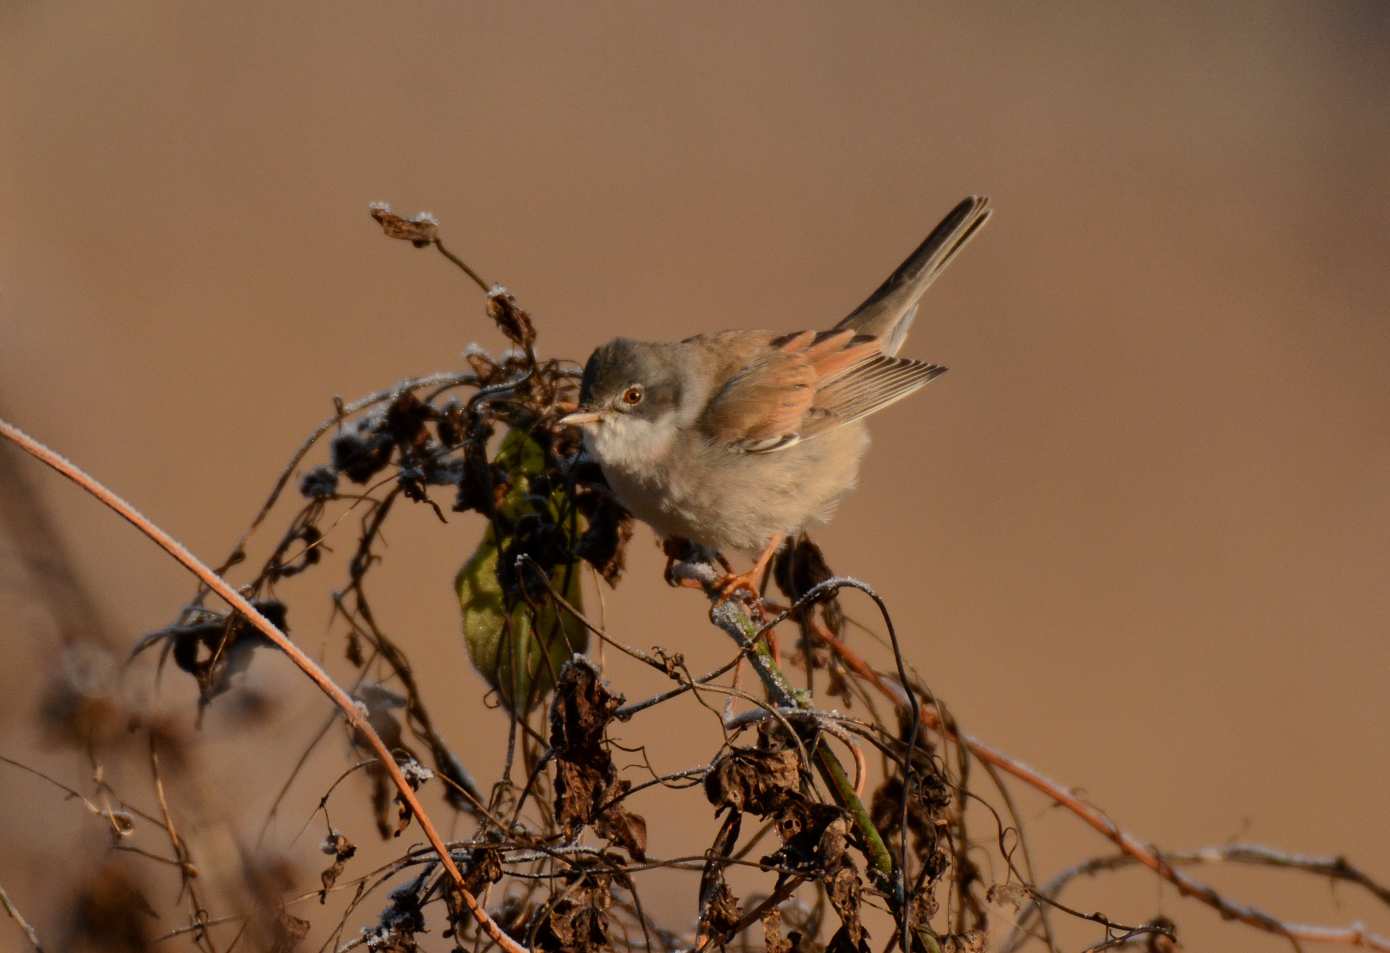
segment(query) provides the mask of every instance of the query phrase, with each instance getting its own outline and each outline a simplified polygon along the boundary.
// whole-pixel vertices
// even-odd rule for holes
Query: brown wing
[[[788,436],[795,435],[815,396],[816,375],[813,367],[802,354],[763,346],[742,368],[733,373],[709,402],[697,423],[699,428],[718,442],[749,452],[763,452],[789,445]]]
[[[820,383],[812,405],[800,429],[801,437],[808,437],[874,413],[907,396],[946,371],[945,367],[912,360],[892,358],[879,354],[849,368],[834,379]]]
[[[865,416],[909,394],[945,370],[936,366],[884,357],[878,339],[855,334],[851,329],[820,332],[800,332],[759,342],[746,364],[733,373],[710,401],[696,425],[713,439],[746,452],[770,452],[790,447],[803,438]]]

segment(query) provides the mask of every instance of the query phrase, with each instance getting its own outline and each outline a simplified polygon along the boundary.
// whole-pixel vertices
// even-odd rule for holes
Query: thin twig
[[[9,916],[16,921],[23,930],[36,953],[45,953],[34,929],[25,919],[6,893],[0,886],[0,900]]]
[[[1115,843],[1124,853],[1177,887],[1180,895],[1195,898],[1211,907],[1227,919],[1233,919],[1258,929],[1296,941],[1332,943],[1364,947],[1385,953],[1390,953],[1390,937],[1369,933],[1359,924],[1342,927],[1326,927],[1285,922],[1257,908],[1227,900],[1209,886],[1194,880],[1174,869],[1161,853],[1143,844],[1098,810],[1077,798],[1069,789],[973,737],[959,734],[945,725],[934,707],[920,703],[921,718],[929,728],[952,736],[980,760],[993,765],[1047,795]],[[900,705],[907,705],[906,691],[884,680],[850,649],[827,631],[818,629],[817,635],[857,674],[869,681]]]
[[[0,434],[81,487],[123,517],[192,572],[207,586],[278,646],[343,712],[348,723],[366,739],[381,761],[402,799],[413,813],[470,912],[483,930],[508,953],[525,953],[525,949],[505,933],[489,916],[466,886],[463,876],[386,745],[371,726],[365,714],[316,662],[308,656],[246,599],[184,547],[124,500],[69,461],[5,421],[0,420]]]

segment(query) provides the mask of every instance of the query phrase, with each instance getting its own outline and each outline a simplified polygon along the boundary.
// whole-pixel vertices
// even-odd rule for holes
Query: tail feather
[[[882,353],[891,357],[901,348],[915,315],[918,302],[925,290],[989,218],[988,198],[980,196],[970,196],[958,204],[902,265],[857,309],[837,325],[836,329],[851,329],[858,333],[883,339]]]

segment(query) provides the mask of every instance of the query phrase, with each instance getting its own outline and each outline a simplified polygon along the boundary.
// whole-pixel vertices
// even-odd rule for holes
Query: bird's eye
[[[641,402],[644,396],[644,392],[642,386],[635,385],[628,388],[622,395],[622,400],[630,406],[634,406]]]

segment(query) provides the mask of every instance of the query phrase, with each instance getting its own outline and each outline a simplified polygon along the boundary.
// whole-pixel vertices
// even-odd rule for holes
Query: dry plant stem
[[[437,250],[445,257],[466,273],[482,290],[486,294],[491,291],[491,286],[487,283],[469,266],[461,259],[446,249],[440,240],[436,237],[433,242]]]
[[[1223,918],[1236,920],[1258,929],[1296,941],[1344,944],[1390,953],[1390,938],[1369,933],[1358,923],[1345,928],[1286,923],[1259,909],[1225,899],[1209,886],[1194,880],[1174,868],[1159,851],[1142,843],[1119,827],[1101,811],[1083,802],[1063,786],[969,735],[962,735],[945,725],[934,707],[924,703],[919,705],[922,723],[933,730],[951,735],[977,758],[1002,770],[1052,798],[1116,844],[1127,855],[1174,885],[1182,896],[1196,898],[1216,910]],[[906,705],[906,691],[884,680],[850,649],[818,624],[816,633],[851,669],[900,705]]]
[[[328,676],[326,672],[240,594],[177,541],[147,519],[128,503],[63,457],[1,419],[0,434],[87,491],[128,521],[191,571],[206,585],[279,647],[342,711],[347,722],[368,741],[397,789],[399,795],[413,813],[447,873],[456,885],[465,904],[482,929],[508,953],[527,953],[524,948],[501,930],[466,887],[463,875],[448,852],[443,841],[403,775],[393,755],[349,696]]]
[[[399,392],[432,385],[463,385],[476,382],[477,375],[469,373],[440,373],[404,381],[391,389],[374,393],[346,405],[339,404],[336,413],[323,421],[303,442],[283,469],[266,501],[222,565],[220,572],[224,572],[243,558],[245,546],[274,507],[299,463],[326,432],[352,414],[378,403],[384,402]]]
[[[731,636],[739,647],[745,649],[774,704],[786,708],[805,708],[803,696],[794,688],[774,662],[765,640],[759,638],[760,629],[743,610],[731,601],[718,602],[721,591],[715,585],[714,571],[711,567],[686,565],[676,571],[699,581],[715,604],[710,611],[710,620]],[[840,762],[825,743],[816,745],[814,755],[818,769],[833,792],[837,802],[851,813],[855,826],[864,842],[881,887],[891,883],[894,865],[888,849]]]
[[[1310,857],[1288,854],[1256,845],[1235,844],[1222,847],[1175,853],[1164,853],[1163,858],[1172,866],[1189,866],[1226,863],[1291,869],[1359,885],[1390,906],[1390,888],[1378,883],[1341,857]],[[1035,892],[1042,897],[1050,899],[1058,897],[1069,882],[1078,877],[1116,870],[1137,865],[1139,861],[1127,853],[1092,859],[1065,869]],[[1021,947],[1029,938],[1025,931],[1043,907],[1043,901],[1035,899],[1022,909],[1015,928],[1000,949],[1000,953],[1011,953]]]
[[[8,915],[17,922],[24,931],[33,949],[39,953],[44,953],[43,948],[33,928],[25,919],[2,888],[0,888],[0,902],[4,907]]]

